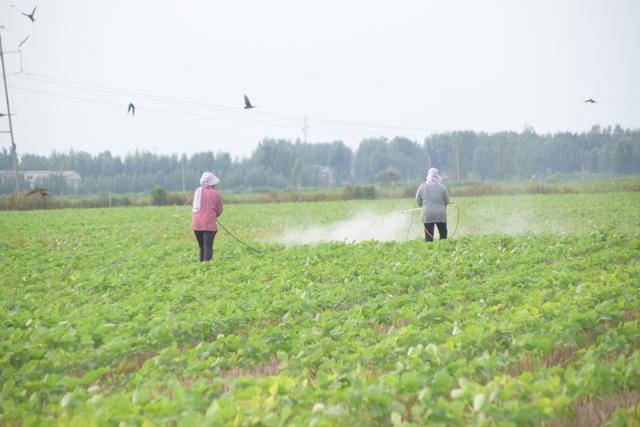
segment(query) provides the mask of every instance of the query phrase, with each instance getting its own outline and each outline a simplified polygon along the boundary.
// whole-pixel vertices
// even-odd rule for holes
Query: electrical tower
[[[6,74],[4,56],[4,52],[2,44],[2,31],[4,27],[0,25],[0,60],[2,67],[2,72],[7,111],[6,116],[8,120],[9,127],[9,131],[0,131],[1,133],[10,133],[11,145],[11,151],[14,173],[16,188],[16,195],[19,196],[20,192],[19,182],[17,170],[17,161],[16,148],[12,124],[12,116],[6,79]]]

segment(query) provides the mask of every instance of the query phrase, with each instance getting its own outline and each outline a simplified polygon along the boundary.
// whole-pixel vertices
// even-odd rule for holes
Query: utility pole
[[[11,141],[11,150],[14,173],[16,188],[16,196],[20,196],[20,191],[18,175],[17,170],[17,163],[16,146],[14,140],[14,136],[13,131],[9,97],[7,84],[6,79],[6,74],[4,58],[4,51],[2,46],[2,42],[1,33],[4,28],[3,26],[0,26],[0,61],[2,65],[2,72],[3,78],[7,112],[7,117],[9,125],[9,130]]]
[[[459,152],[459,142],[457,139],[455,143],[456,157],[456,178],[457,182],[460,182],[460,171]]]

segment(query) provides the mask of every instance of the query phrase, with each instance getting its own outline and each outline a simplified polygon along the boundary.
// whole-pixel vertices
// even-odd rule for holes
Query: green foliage
[[[94,155],[84,152],[53,153],[47,156],[24,153],[20,157],[19,170],[76,170],[83,178],[77,187],[71,186],[59,175],[54,174],[38,183],[55,193],[94,194],[103,192],[122,193],[146,192],[157,185],[172,191],[188,191],[197,185],[200,174],[206,170],[214,171],[222,180],[223,189],[243,190],[260,188],[267,190],[287,188],[341,186],[348,182],[367,184],[375,183],[379,173],[391,167],[400,172],[399,182],[409,183],[423,180],[429,166],[439,167],[449,182],[530,180],[534,181],[559,175],[580,174],[640,175],[640,130],[595,126],[588,132],[537,135],[531,127],[519,132],[500,132],[491,134],[461,131],[430,135],[423,141],[415,141],[399,136],[389,140],[385,138],[364,138],[354,152],[341,141],[311,144],[278,139],[264,139],[248,158],[234,159],[227,153],[199,152],[189,156],[173,154],[167,155],[136,151],[121,158],[107,151]],[[11,194],[16,190],[11,172],[0,175],[0,194]],[[12,170],[10,152],[3,148],[0,152],[0,169],[6,172]],[[25,188],[24,178],[20,176],[21,186]]]
[[[399,181],[401,177],[400,172],[396,168],[390,167],[385,169],[377,174],[377,179],[379,183],[386,186],[391,185]]]
[[[158,206],[167,204],[167,194],[166,190],[162,187],[155,187],[151,192],[151,196],[152,204]]]
[[[346,199],[376,199],[376,190],[375,186],[371,185],[356,186],[348,185],[343,188],[343,197]]]
[[[640,324],[638,320],[640,260],[639,194],[615,194],[458,198],[465,219],[459,238],[427,244],[417,239],[400,242],[333,243],[293,247],[249,241],[263,250],[262,257],[247,252],[222,231],[216,237],[214,261],[206,266],[198,263],[188,207],[155,207],[119,209],[0,212],[0,239],[3,273],[0,277],[0,416],[1,425],[441,425],[537,425],[572,419],[575,402],[640,390]],[[290,228],[337,222],[365,209],[388,213],[411,206],[411,199],[225,206],[225,224],[243,239],[264,239]],[[637,408],[619,408],[611,423],[623,426],[637,419]],[[523,233],[509,236],[504,229],[507,218],[521,218],[529,213]]]

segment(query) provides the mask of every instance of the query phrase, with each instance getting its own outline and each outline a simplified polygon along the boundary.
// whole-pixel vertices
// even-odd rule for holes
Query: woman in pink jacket
[[[215,186],[221,181],[212,172],[204,172],[200,179],[201,186],[194,191],[193,195],[192,218],[192,228],[198,241],[200,253],[200,261],[208,261],[212,260],[214,239],[217,232],[217,217],[221,215],[223,211],[223,206],[221,197]]]

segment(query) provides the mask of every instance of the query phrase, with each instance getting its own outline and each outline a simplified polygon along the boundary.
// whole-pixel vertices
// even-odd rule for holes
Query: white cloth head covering
[[[199,187],[195,190],[193,198],[192,212],[195,213],[199,211],[201,206],[202,189],[208,186],[214,186],[220,182],[220,179],[212,173],[207,171],[202,174],[200,181],[201,187]]]
[[[435,185],[443,183],[442,182],[442,178],[437,168],[430,168],[426,177],[427,184],[431,185]]]
[[[203,173],[200,179],[200,183],[202,187],[211,186],[217,185],[220,181],[220,179],[212,173],[207,171]]]

